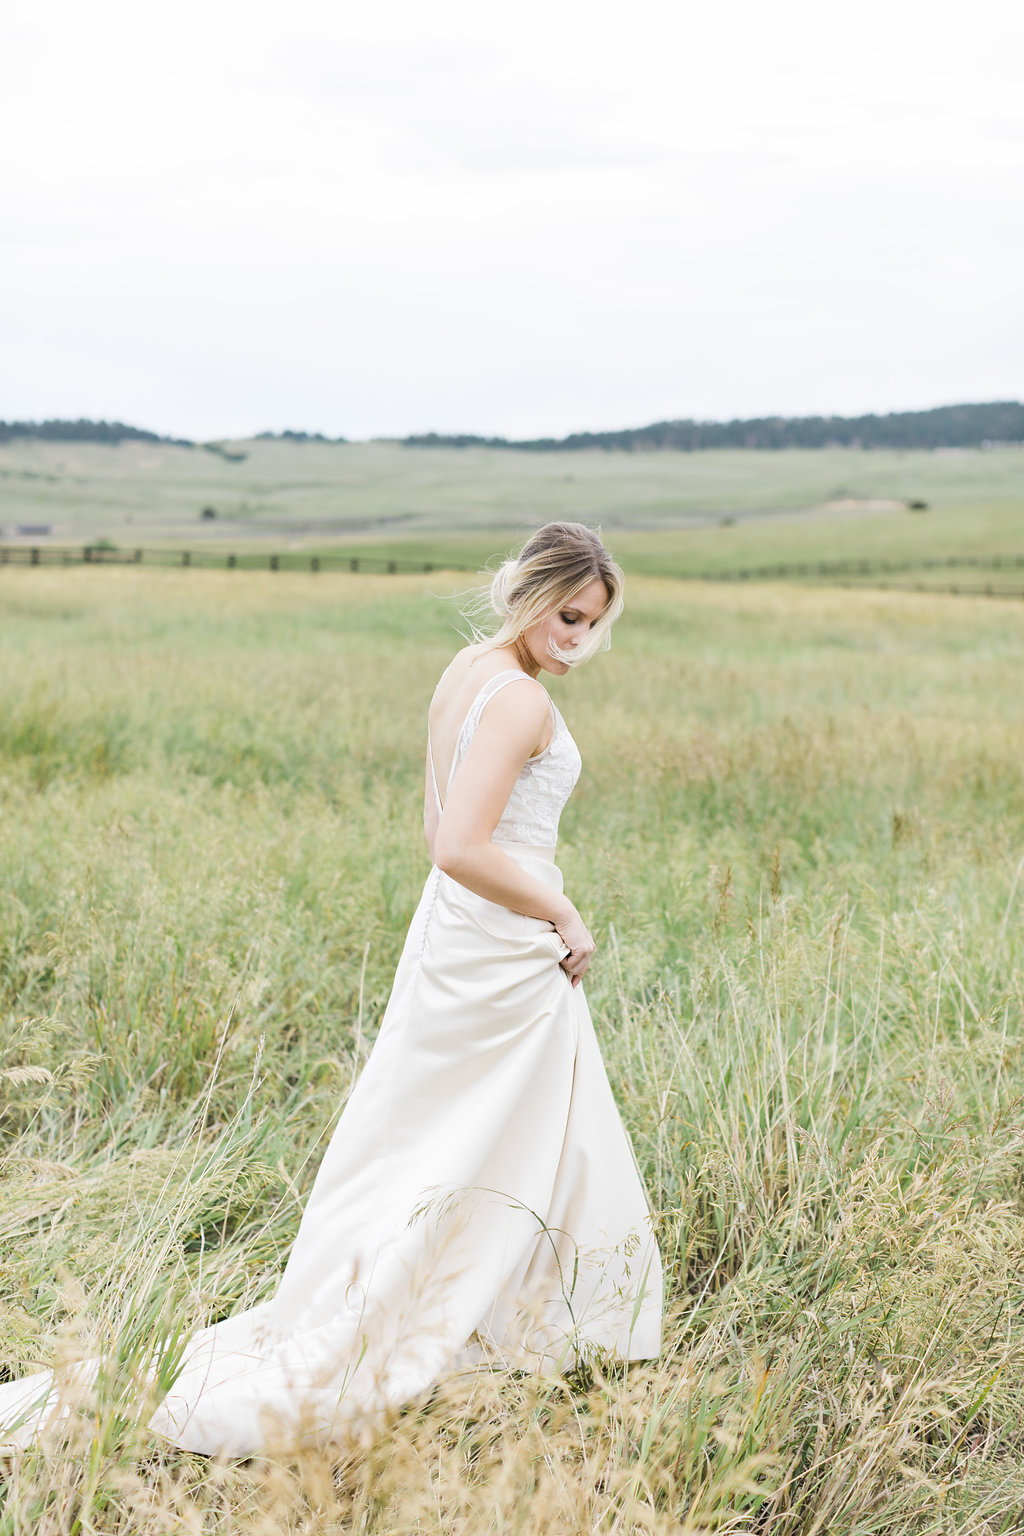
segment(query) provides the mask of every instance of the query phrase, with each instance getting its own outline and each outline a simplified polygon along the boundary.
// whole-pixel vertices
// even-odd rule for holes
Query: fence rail
[[[892,575],[923,570],[974,569],[996,570],[1024,568],[1024,554],[1001,554],[988,556],[954,556],[890,560],[875,560],[851,558],[839,560],[798,563],[791,562],[718,571],[694,572],[694,578],[706,581],[727,581],[797,579],[810,577],[843,578]]]
[[[835,584],[847,589],[906,592],[943,595],[981,596],[989,598],[1024,599],[1024,585],[1017,586],[1005,584],[957,582],[942,583],[901,580],[890,581],[884,579],[862,582],[854,582],[848,579],[842,579]]]
[[[445,571],[469,571],[477,568],[443,560],[423,561],[377,556],[334,554],[304,554],[297,552],[262,554],[166,549],[113,549],[95,545],[65,546],[10,544],[0,546],[0,564],[45,565],[146,565],[163,567],[284,571],[346,571],[356,573],[406,574]]]
[[[394,574],[476,571],[476,567],[443,560],[426,561],[336,553],[308,555],[297,552],[261,554],[170,549],[108,548],[99,545],[63,546],[19,544],[0,545],[0,565],[132,565],[278,571],[335,571]],[[790,562],[713,571],[675,572],[682,579],[718,582],[817,580],[848,587],[869,586],[879,589],[993,597],[1024,598],[1024,587],[1001,582],[939,582],[911,579],[911,574],[923,571],[1024,571],[1024,554],[1001,554],[988,556],[954,556],[899,560],[848,559],[816,562]]]

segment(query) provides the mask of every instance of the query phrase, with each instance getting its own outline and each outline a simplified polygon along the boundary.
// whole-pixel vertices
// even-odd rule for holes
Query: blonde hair
[[[488,588],[474,595],[465,609],[475,639],[490,648],[512,644],[528,629],[555,610],[570,605],[572,599],[595,579],[603,581],[609,601],[584,642],[571,652],[552,646],[552,654],[570,666],[579,664],[610,645],[610,629],[623,610],[623,572],[610,555],[597,532],[576,522],[555,522],[544,525],[533,533],[517,554],[501,563]],[[483,618],[490,611],[501,621],[498,630],[489,636],[483,629]]]

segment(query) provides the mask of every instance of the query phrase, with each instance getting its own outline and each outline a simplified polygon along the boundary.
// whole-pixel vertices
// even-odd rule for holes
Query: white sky
[[[474,0],[177,0],[172,7],[122,0],[36,0],[0,22],[0,417],[100,416],[200,438],[290,427],[357,437],[436,429],[530,435],[641,424],[660,418],[900,409],[1024,395],[1024,7],[1016,0],[862,0],[842,7],[817,0],[618,0],[518,0],[498,5]]]

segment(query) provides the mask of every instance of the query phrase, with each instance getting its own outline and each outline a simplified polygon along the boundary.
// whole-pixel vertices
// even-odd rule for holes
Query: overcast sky
[[[1024,9],[1019,0],[862,0],[842,7],[817,0],[618,0],[524,0],[493,6],[477,0],[177,0],[172,7],[117,0],[36,0],[0,22],[0,319],[0,418],[105,417],[199,438],[290,427],[358,437],[435,429],[519,435],[638,425],[655,419],[884,410],[1024,396]]]

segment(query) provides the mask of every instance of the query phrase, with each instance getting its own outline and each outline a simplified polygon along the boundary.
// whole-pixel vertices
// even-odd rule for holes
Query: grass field
[[[629,570],[662,576],[788,559],[852,556],[1012,553],[1024,548],[1024,449],[923,453],[823,451],[612,454],[599,452],[536,454],[482,450],[407,449],[387,442],[338,445],[249,442],[227,445],[228,454],[130,443],[116,447],[20,441],[0,446],[0,526],[9,538],[19,525],[53,526],[53,540],[73,544],[103,537],[123,547],[163,544],[215,550],[347,551],[477,566],[538,522],[564,516],[602,524]],[[907,513],[910,500],[926,501],[928,514]],[[215,509],[215,519],[200,520],[203,507]]]
[[[615,1091],[658,1213],[671,1304],[662,1362],[562,1380],[486,1379],[403,1415],[358,1458],[220,1466],[159,1448],[117,1411],[118,1386],[172,1321],[186,1328],[268,1295],[281,1268],[327,1134],[373,1038],[427,863],[420,830],[424,706],[456,642],[442,580],[164,571],[0,570],[0,989],[0,1357],[11,1370],[97,1346],[112,1351],[110,1380],[73,1442],[0,1463],[0,1533],[414,1533],[973,1532],[1019,1531],[1024,1520],[1024,1016],[1024,730],[1019,703],[1024,609],[979,599],[633,580],[611,654],[552,688],[580,743],[586,772],[562,822],[565,880],[600,940],[587,990]]]

